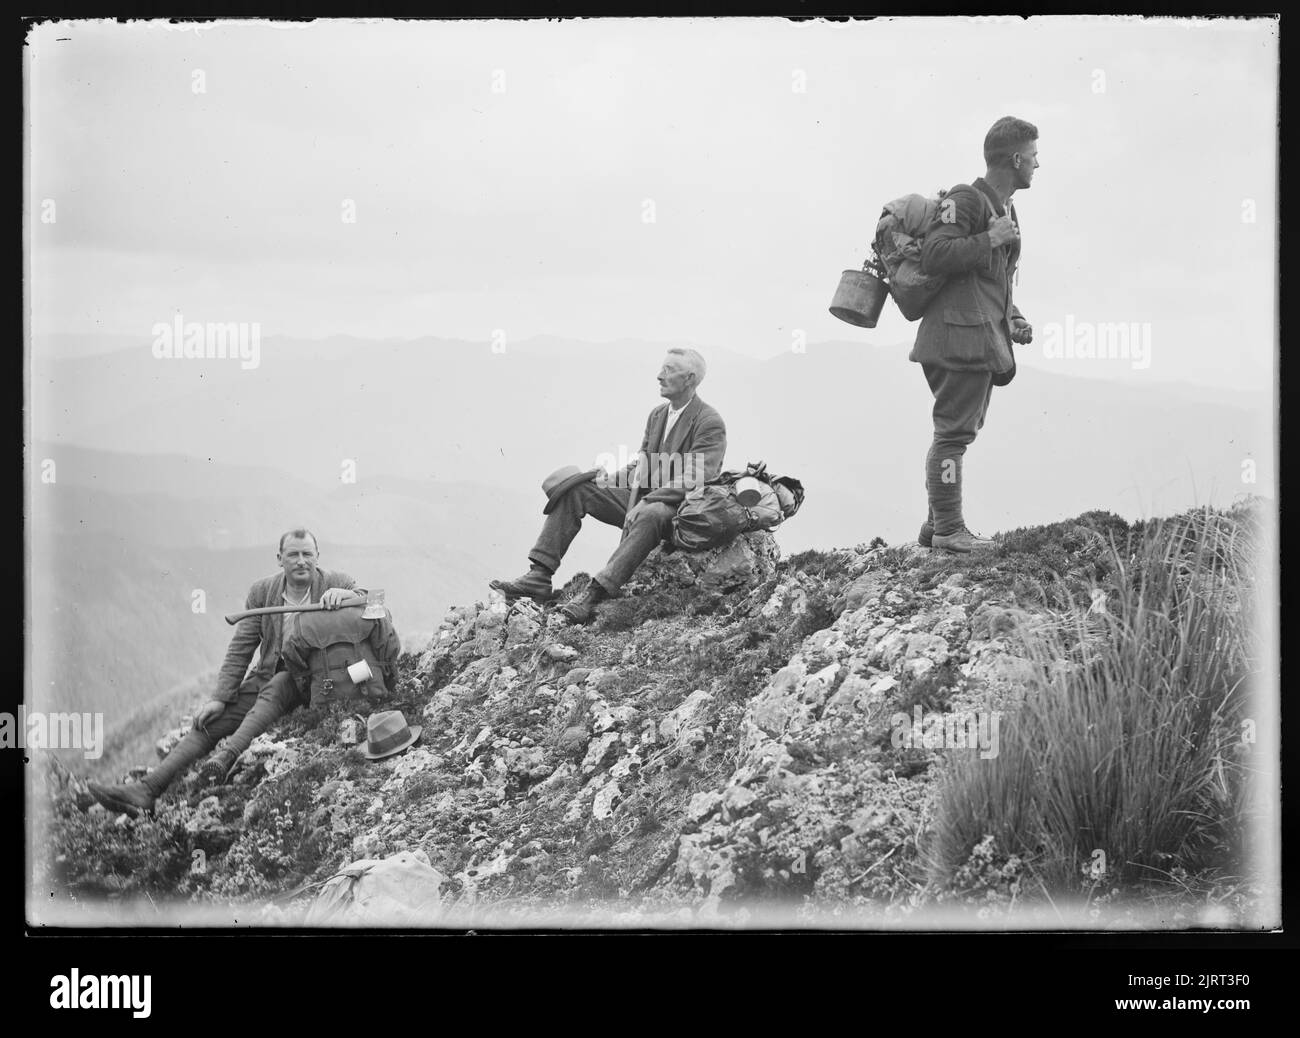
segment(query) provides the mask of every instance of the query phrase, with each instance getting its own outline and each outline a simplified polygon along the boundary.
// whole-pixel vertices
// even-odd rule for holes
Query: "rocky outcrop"
[[[645,867],[621,878],[621,892],[654,891],[695,899],[697,912],[716,913],[750,895],[823,897],[829,900],[896,896],[911,864],[940,748],[893,746],[893,719],[923,693],[948,710],[990,711],[1007,707],[1023,695],[1030,665],[1016,650],[1016,631],[1030,619],[1026,611],[993,603],[958,570],[918,592],[915,570],[933,558],[920,547],[858,549],[830,554],[816,577],[793,566],[780,572],[767,538],[703,558],[665,552],[654,557],[634,595],[667,595],[674,587],[692,587],[697,607],[731,579],[740,581],[727,598],[730,618],[661,619],[630,630],[620,649],[601,635],[599,621],[589,644],[562,642],[568,631],[530,603],[508,610],[499,602],[453,612],[416,669],[424,677],[460,668],[430,701],[425,720],[454,728],[468,701],[511,701],[530,685],[539,703],[527,728],[529,747],[489,728],[468,729],[454,748],[506,804],[520,787],[571,826],[620,825],[667,798],[674,806],[671,834],[659,837]],[[811,627],[771,673],[736,691],[715,676],[694,687],[662,680],[664,657],[727,651],[729,631],[796,631]],[[482,891],[517,859],[497,843],[465,875]],[[686,788],[677,793],[671,775],[686,766],[696,773]],[[535,669],[517,666],[519,646],[528,648]],[[584,875],[588,864],[574,863],[569,875]]]
[[[358,751],[359,719],[342,712],[298,711],[253,744],[228,787],[203,789],[192,774],[160,808],[161,820],[130,825],[171,825],[209,853],[205,875],[187,874],[172,892],[199,901],[260,900],[330,878],[350,863],[413,855],[440,878],[440,919],[459,908],[529,916],[601,906],[598,919],[671,924],[744,920],[757,904],[850,906],[886,920],[910,914],[922,900],[923,844],[932,819],[937,778],[953,752],[988,753],[991,728],[932,725],[933,716],[966,718],[1014,711],[1039,677],[1025,645],[1035,628],[1061,619],[1025,593],[1027,560],[1005,553],[981,561],[947,556],[914,546],[863,546],[782,560],[774,538],[764,532],[701,554],[657,550],[620,598],[601,605],[591,626],[572,626],[555,610],[525,600],[508,607],[499,596],[451,609],[420,655],[406,655],[390,706],[425,728],[420,743],[394,757],[369,762]],[[1062,580],[1077,587],[1085,610],[1099,547],[1082,537]],[[265,910],[269,921],[300,919],[310,893]]]
[[[758,586],[773,577],[780,559],[780,549],[773,535],[767,532],[756,532],[737,537],[727,545],[700,552],[669,550],[667,545],[655,550],[624,588],[624,595],[653,591],[668,586],[697,587],[703,591],[729,593]]]

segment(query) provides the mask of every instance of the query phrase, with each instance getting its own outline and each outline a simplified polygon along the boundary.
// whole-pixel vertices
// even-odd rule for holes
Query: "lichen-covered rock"
[[[760,532],[743,535],[722,548],[712,549],[688,560],[696,576],[697,583],[705,589],[726,592],[756,586],[773,577],[780,558],[779,547],[770,533]]]
[[[585,757],[582,763],[582,772],[590,773],[599,767],[615,753],[620,740],[618,733],[608,732],[590,741]]]
[[[573,757],[585,754],[586,749],[589,739],[589,733],[585,727],[578,725],[565,727],[556,741],[556,748],[562,754]]]
[[[853,611],[873,602],[878,602],[882,594],[889,589],[889,576],[880,570],[872,570],[855,579],[843,592],[840,603],[844,610]]]
[[[692,822],[700,822],[716,811],[723,801],[723,794],[716,790],[706,790],[693,795],[687,807],[686,814],[687,819]]]
[[[337,737],[339,744],[345,746],[355,745],[363,740],[364,732],[360,721],[354,717],[347,717],[340,720]]]
[[[691,748],[697,748],[707,742],[707,713],[714,696],[704,690],[696,690],[681,704],[666,715],[658,727],[661,738]]]
[[[546,764],[544,750],[540,747],[509,748],[505,754],[505,764],[507,772],[515,777],[528,782],[539,781],[549,775],[553,769]]]
[[[520,600],[511,610],[506,625],[506,634],[505,643],[507,647],[533,642],[541,628],[542,624],[540,611],[531,600]]]
[[[698,552],[657,548],[638,569],[623,590],[624,595],[665,587],[688,587],[693,585],[710,592],[729,593],[759,585],[773,577],[780,558],[780,548],[772,534],[765,530],[741,535],[726,545]]]
[[[551,643],[546,646],[544,650],[546,656],[551,660],[557,662],[567,662],[576,658],[578,654],[577,650],[570,646],[558,643]]]

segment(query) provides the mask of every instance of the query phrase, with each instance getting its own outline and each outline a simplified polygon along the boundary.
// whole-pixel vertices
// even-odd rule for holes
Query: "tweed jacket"
[[[994,372],[996,385],[1008,383],[1015,374],[1014,352],[1010,336],[1012,320],[1022,317],[1012,299],[1012,279],[1021,252],[1019,239],[994,249],[987,230],[990,211],[1001,217],[1006,211],[983,178],[977,178],[973,185],[956,185],[946,197],[953,202],[951,223],[938,218],[921,247],[921,271],[928,275],[947,275],[947,281],[927,306],[909,360],[950,369]],[[1014,207],[1008,206],[1010,217],[1017,223]]]
[[[239,621],[219,673],[214,699],[229,703],[236,699],[245,681],[255,679],[259,687],[268,683],[280,667],[283,624],[286,614],[280,613],[246,618]],[[282,605],[287,576],[282,572],[256,581],[250,589],[245,604],[245,610]],[[312,579],[309,602],[318,603],[324,591],[333,587],[364,592],[347,573],[317,569]]]
[[[649,413],[637,461],[630,467],[631,493],[628,504],[628,512],[640,502],[656,502],[678,507],[691,487],[717,477],[721,473],[726,447],[726,429],[720,414],[697,395],[685,406],[665,440],[664,431],[670,406],[666,401]]]

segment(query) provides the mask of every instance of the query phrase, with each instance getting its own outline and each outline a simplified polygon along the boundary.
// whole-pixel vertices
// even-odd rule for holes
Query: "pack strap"
[[[332,642],[312,652],[317,662],[313,672],[323,681],[330,680],[331,666],[331,651],[341,646],[347,648],[350,661],[341,668],[333,668],[346,670],[346,666],[365,659],[359,642],[349,640]]]

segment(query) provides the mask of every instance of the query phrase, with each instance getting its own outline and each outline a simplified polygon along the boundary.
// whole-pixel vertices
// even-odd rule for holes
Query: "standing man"
[[[993,540],[976,537],[967,529],[962,510],[962,462],[965,451],[983,425],[993,386],[1004,386],[1014,378],[1016,368],[1012,343],[1029,344],[1033,330],[1012,301],[1012,280],[1020,253],[1020,231],[1011,197],[1018,190],[1029,189],[1037,166],[1037,127],[1009,115],[996,121],[983,141],[987,172],[970,185],[957,184],[940,203],[939,215],[921,247],[921,271],[927,275],[947,275],[947,280],[925,310],[909,360],[920,363],[934,398],[934,437],[926,459],[927,518],[919,534],[919,544],[963,553],[992,546]]]
[[[668,400],[650,411],[637,459],[614,476],[582,474],[563,480],[552,494],[548,486],[547,517],[541,534],[529,556],[531,570],[514,580],[491,582],[511,600],[526,596],[544,602],[553,598],[552,579],[586,515],[624,529],[619,546],[583,595],[560,610],[572,623],[589,623],[598,603],[616,594],[654,547],[671,535],[673,517],[689,489],[720,475],[726,447],[726,432],[722,417],[696,394],[706,370],[704,358],[693,348],[670,348],[658,375],[660,394]]]
[[[221,668],[214,697],[197,712],[191,729],[159,765],[138,782],[110,786],[88,783],[89,792],[107,808],[132,814],[149,810],[173,781],[225,737],[226,745],[205,764],[203,771],[213,782],[223,782],[237,759],[257,735],[268,729],[277,719],[299,705],[298,691],[283,661],[281,650],[285,614],[272,614],[240,620]],[[248,592],[245,609],[318,603],[331,610],[363,592],[346,573],[318,570],[319,551],[314,533],[300,527],[283,534],[276,557],[282,572],[257,581]],[[256,651],[257,663],[250,668]]]

